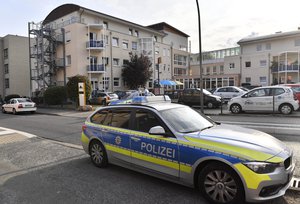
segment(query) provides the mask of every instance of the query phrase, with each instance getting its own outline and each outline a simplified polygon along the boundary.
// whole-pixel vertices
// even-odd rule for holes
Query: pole
[[[204,105],[203,102],[203,86],[202,69],[202,53],[201,36],[201,26],[200,15],[200,11],[199,7],[198,0],[196,0],[198,15],[198,22],[199,38],[199,57],[200,63],[199,61],[200,67],[200,73],[199,71],[200,77],[200,101],[201,109],[201,113],[204,113],[203,106]]]

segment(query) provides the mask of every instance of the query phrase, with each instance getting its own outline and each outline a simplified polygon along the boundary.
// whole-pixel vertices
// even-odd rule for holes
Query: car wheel
[[[239,177],[233,169],[226,165],[222,163],[218,162],[213,162],[205,166],[198,176],[198,186],[200,191],[206,199],[212,203],[224,203],[228,204],[239,203],[244,203],[244,191],[242,183]]]
[[[13,108],[12,112],[15,116],[17,113],[17,112],[15,108]]]
[[[6,113],[5,109],[4,108],[3,106],[2,108],[2,113]]]
[[[214,106],[212,102],[208,102],[207,107],[211,109],[215,107]]]
[[[283,114],[287,115],[292,113],[293,109],[291,105],[289,104],[283,104],[279,107],[279,111]]]
[[[108,163],[108,161],[106,151],[102,143],[96,140],[90,144],[90,146],[89,151],[91,160],[94,165],[101,168],[102,167],[106,167]]]
[[[232,104],[230,107],[230,111],[235,114],[240,113],[242,110],[241,106],[238,104]]]

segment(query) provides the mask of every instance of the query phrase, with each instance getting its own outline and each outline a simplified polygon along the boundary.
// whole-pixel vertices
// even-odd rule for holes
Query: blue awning
[[[167,80],[160,80],[160,85],[166,85],[173,86],[177,84],[173,81]]]

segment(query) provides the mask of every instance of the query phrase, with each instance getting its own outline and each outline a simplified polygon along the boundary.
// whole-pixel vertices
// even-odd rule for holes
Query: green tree
[[[152,74],[152,72],[150,68],[152,64],[148,57],[143,55],[138,56],[135,54],[130,54],[130,61],[126,61],[123,65],[122,74],[123,81],[125,82],[130,89],[136,89],[140,86],[145,86],[147,82],[150,78]]]
[[[75,75],[77,76],[70,77],[68,78],[67,89],[67,94],[69,99],[70,99],[78,104],[79,100],[78,89],[78,83],[81,82],[85,83],[85,89],[86,99],[88,99],[91,93],[91,84],[88,78],[88,77],[81,75]]]

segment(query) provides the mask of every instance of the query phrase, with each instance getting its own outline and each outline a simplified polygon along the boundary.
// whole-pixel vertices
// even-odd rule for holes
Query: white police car
[[[169,97],[159,96],[153,97],[138,97],[130,104],[124,104],[100,108],[88,117],[82,128],[82,134],[81,139],[84,150],[89,154],[93,163],[99,167],[103,167],[110,163],[112,163],[192,187],[198,188],[205,198],[214,203],[241,203],[245,200],[251,202],[269,200],[283,195],[288,187],[294,171],[295,166],[292,159],[292,152],[281,142],[268,134],[258,131],[235,126],[218,124],[187,106],[170,103]]]

